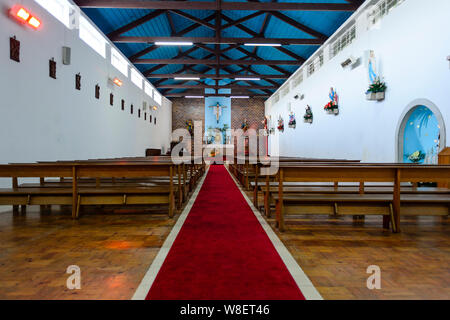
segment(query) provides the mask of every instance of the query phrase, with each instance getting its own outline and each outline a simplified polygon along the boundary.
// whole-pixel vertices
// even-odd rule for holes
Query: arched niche
[[[399,122],[397,126],[396,143],[396,151],[397,149],[396,160],[398,162],[404,162],[404,155],[405,143],[404,139],[405,135],[405,130],[407,126],[410,122],[411,117],[419,108],[424,107],[430,110],[436,119],[438,124],[440,139],[439,144],[439,148],[438,152],[442,151],[446,146],[446,128],[444,120],[442,115],[438,107],[431,101],[427,99],[416,99],[409,104],[404,110],[400,118]]]

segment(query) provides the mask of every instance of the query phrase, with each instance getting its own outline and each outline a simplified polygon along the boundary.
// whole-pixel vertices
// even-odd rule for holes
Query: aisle
[[[239,300],[270,299],[274,300],[283,299],[293,300],[304,299],[303,295],[253,212],[224,166],[212,165],[202,187],[182,227],[148,293],[146,299],[193,300],[213,300],[228,299]]]

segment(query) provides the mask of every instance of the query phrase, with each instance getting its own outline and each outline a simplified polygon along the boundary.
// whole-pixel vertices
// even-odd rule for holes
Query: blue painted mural
[[[225,143],[225,134],[222,135],[222,141],[214,141],[218,139],[215,133],[210,129],[219,129],[219,130],[231,128],[231,98],[227,97],[205,97],[205,132],[207,143]]]
[[[439,151],[440,129],[438,121],[433,112],[428,108],[424,106],[418,106],[412,113],[406,123],[404,137],[403,162],[408,163],[416,162],[428,164],[437,163],[437,155]],[[414,161],[413,153],[421,159]]]

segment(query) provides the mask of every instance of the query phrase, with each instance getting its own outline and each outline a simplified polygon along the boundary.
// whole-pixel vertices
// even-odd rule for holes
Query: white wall
[[[364,20],[366,15],[362,14],[357,20],[357,40],[331,60],[326,59],[325,65],[296,88],[278,102],[271,106],[270,99],[266,104],[266,114],[272,116],[274,127],[280,114],[284,117],[285,131],[271,136],[271,154],[279,154],[283,156],[298,156],[318,158],[336,158],[359,159],[366,162],[396,162],[396,153],[397,128],[401,116],[408,104],[417,99],[428,99],[439,108],[447,127],[447,141],[450,141],[450,66],[446,58],[450,55],[450,21],[449,17],[450,1],[446,0],[425,1],[421,0],[407,0],[395,8],[382,20],[378,27],[367,30]],[[366,50],[374,50],[388,88],[385,102],[365,101],[365,92],[368,88],[369,82],[365,63],[354,69],[343,69],[339,64],[350,56],[363,57]],[[327,115],[323,108],[329,101],[328,94],[330,87],[335,87],[340,97],[340,116]],[[307,103],[312,107],[314,118],[313,125],[303,123],[303,116]],[[297,117],[297,126],[295,130],[288,128],[289,102]],[[299,102],[292,97],[299,93],[305,94],[305,99]]]
[[[163,105],[156,111],[147,111],[157,117],[157,125],[144,120],[144,113],[138,118],[138,110],[145,100],[150,106],[157,104],[110,64],[110,52],[108,44],[106,60],[98,54],[78,37],[78,30],[70,30],[32,0],[0,0],[0,158],[0,163],[17,162],[29,162],[42,160],[77,159],[132,156],[144,156],[146,148],[168,148],[170,144],[171,118],[171,102],[163,97]],[[43,21],[41,30],[36,31],[18,24],[7,15],[7,10],[19,2]],[[15,35],[21,42],[21,62],[17,63],[9,59],[9,37]],[[62,46],[72,47],[72,64],[67,66],[62,64]],[[48,68],[49,61],[53,56],[57,62],[57,80],[50,78]],[[116,76],[123,80],[123,86],[119,88],[109,83],[108,79]],[[81,91],[75,90],[75,76],[79,71],[82,77]],[[100,101],[94,98],[94,88],[97,83],[102,87]],[[110,92],[114,92],[114,106],[109,105]],[[121,110],[121,99],[125,99],[125,111]],[[134,115],[130,114],[130,104],[134,104]]]

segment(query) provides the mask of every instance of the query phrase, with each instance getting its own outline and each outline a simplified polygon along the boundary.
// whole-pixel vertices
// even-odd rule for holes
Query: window
[[[331,45],[331,55],[332,59],[334,57],[346,47],[352,43],[356,38],[356,28],[354,24],[352,27],[350,27],[348,31],[347,31]]]
[[[392,9],[401,4],[404,0],[383,0],[373,6],[373,8],[368,14],[369,24],[374,25],[379,21],[385,16],[388,15],[391,10]]]
[[[162,96],[156,91],[154,91],[154,98],[155,102],[161,106],[162,100]]]
[[[323,66],[324,62],[324,58],[323,53],[320,53],[320,54],[312,60],[314,61],[310,63],[307,68],[307,75],[310,76],[313,74]]]
[[[143,78],[136,69],[131,69],[131,81],[137,86],[141,89],[142,89],[143,85]]]
[[[279,93],[275,93],[273,97],[273,104],[277,103],[280,99]]]
[[[289,95],[290,89],[289,85],[287,85],[283,86],[280,90],[280,94],[282,98],[283,97],[287,95],[288,93]]]
[[[303,81],[303,69],[302,69],[294,76],[292,84],[292,88],[294,88],[301,84]]]
[[[80,17],[80,29],[79,34],[80,38],[99,54],[105,59],[106,53],[106,40],[98,30],[84,17]]]
[[[34,0],[67,27],[69,28],[70,24],[70,14],[72,6],[67,0]]]
[[[119,52],[119,51],[114,48],[111,48],[111,64],[118,70],[127,77],[128,77],[128,67],[129,65],[127,61]]]
[[[315,66],[314,62],[312,62],[308,65],[307,72],[308,76],[311,76],[315,71]]]
[[[153,98],[153,92],[154,90],[152,86],[147,82],[145,82],[144,85],[144,89],[146,94]]]

